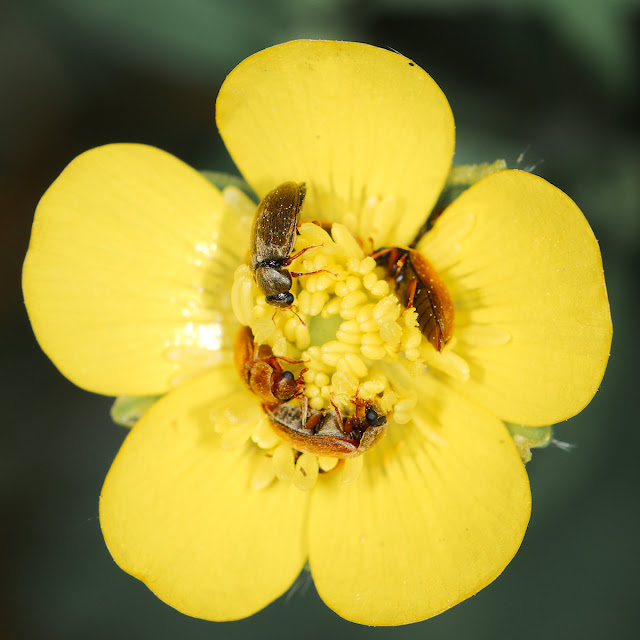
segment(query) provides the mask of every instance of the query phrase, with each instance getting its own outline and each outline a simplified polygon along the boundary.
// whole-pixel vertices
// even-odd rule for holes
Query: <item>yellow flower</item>
[[[82,388],[113,396],[163,395],[129,433],[106,479],[99,507],[105,541],[116,562],[170,605],[187,614],[211,620],[239,619],[260,610],[288,589],[307,561],[320,596],[340,616],[363,624],[394,625],[426,619],[472,595],[498,577],[518,549],[530,515],[530,492],[525,468],[504,422],[545,426],[574,416],[591,400],[604,374],[611,338],[611,323],[598,245],[582,213],[566,195],[542,179],[522,171],[491,171],[447,207],[416,247],[436,268],[456,305],[453,339],[440,353],[416,330],[415,314],[399,305],[381,271],[366,254],[382,246],[410,244],[436,203],[451,167],[455,129],[446,97],[424,71],[401,55],[364,44],[299,40],[264,50],[241,63],[226,79],[217,102],[217,124],[238,169],[260,197],[287,180],[307,183],[302,218],[336,222],[330,230],[303,223],[296,248],[308,246],[322,233],[322,245],[299,257],[303,271],[328,270],[293,281],[299,317],[266,306],[245,265],[255,204],[233,186],[220,191],[198,173],[163,151],[140,145],[111,145],[89,151],[73,161],[44,195],[37,210],[23,277],[26,304],[38,342],[64,375]],[[256,397],[243,386],[232,363],[233,341],[240,325],[236,315],[279,354],[306,359],[305,389],[312,407],[326,407],[332,398],[348,409],[350,393],[375,396],[389,415],[385,438],[365,454],[344,464],[307,453],[299,457],[273,433]]]

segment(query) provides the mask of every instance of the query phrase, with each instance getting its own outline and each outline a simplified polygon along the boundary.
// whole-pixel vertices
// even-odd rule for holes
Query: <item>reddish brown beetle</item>
[[[294,298],[290,291],[293,277],[318,273],[318,271],[304,273],[287,271],[286,267],[303,253],[320,245],[306,247],[294,255],[290,255],[295,243],[300,214],[306,193],[305,183],[285,182],[268,193],[257,208],[252,228],[249,261],[256,283],[265,296],[266,302],[274,306],[283,308],[292,306]]]
[[[302,395],[304,384],[302,376],[304,368],[296,380],[292,372],[283,370],[279,363],[279,359],[294,364],[298,364],[302,362],[274,355],[272,349],[267,345],[261,345],[255,348],[253,333],[249,327],[242,327],[237,334],[234,346],[234,358],[236,367],[240,377],[247,387],[259,397],[263,405],[276,405]]]
[[[455,315],[453,302],[446,286],[433,266],[422,254],[415,250],[398,247],[384,247],[371,254],[378,264],[388,269],[390,278],[394,281],[397,296],[407,308],[414,307],[418,315],[419,328],[432,345],[440,352],[453,336],[454,315]]]
[[[331,457],[344,458],[356,457],[369,449],[383,436],[386,429],[386,419],[370,401],[360,401],[356,397],[354,415],[344,416],[335,408],[321,411],[311,410],[305,421],[305,412],[299,405],[282,403],[274,406],[264,406],[272,427],[282,440],[298,451]]]

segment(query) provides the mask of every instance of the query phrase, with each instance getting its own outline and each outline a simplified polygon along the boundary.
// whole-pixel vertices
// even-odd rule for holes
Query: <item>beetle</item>
[[[300,214],[306,193],[305,183],[285,182],[268,193],[257,208],[252,227],[249,261],[256,283],[264,295],[267,303],[273,306],[282,308],[291,307],[295,298],[291,292],[292,278],[319,272],[304,273],[287,271],[286,267],[303,253],[320,245],[312,245],[303,249],[294,255],[290,255],[295,243]]]
[[[247,387],[256,394],[264,405],[277,405],[297,397],[303,396],[304,384],[302,377],[306,369],[302,370],[299,376],[295,378],[292,372],[283,370],[278,360],[300,365],[301,361],[274,355],[272,349],[267,345],[262,345],[255,347],[253,333],[249,327],[243,326],[239,331],[234,342],[234,360],[239,376]]]
[[[386,424],[386,417],[378,409],[371,400],[364,400],[359,397],[357,390],[355,398],[350,402],[355,405],[353,415],[343,416],[332,400],[330,400],[337,417],[340,427],[345,434],[349,435],[354,434],[359,440],[368,428],[382,426]]]
[[[425,256],[416,250],[400,247],[384,247],[371,254],[378,264],[387,268],[390,278],[394,283],[397,296],[407,308],[414,307],[418,315],[418,324],[421,331],[433,346],[440,352],[452,337],[455,313],[452,299],[446,286],[438,273]]]
[[[369,401],[355,400],[356,408],[352,416],[342,415],[334,404],[333,409],[312,410],[307,414],[299,405],[282,403],[277,405],[263,406],[272,427],[282,440],[298,451],[343,459],[356,457],[369,449],[382,438],[386,430],[386,417]]]

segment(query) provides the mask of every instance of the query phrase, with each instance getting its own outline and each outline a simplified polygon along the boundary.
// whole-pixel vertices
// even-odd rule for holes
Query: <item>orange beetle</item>
[[[394,282],[397,296],[407,308],[414,307],[418,315],[419,328],[432,345],[439,351],[449,342],[453,334],[454,317],[455,315],[453,302],[445,284],[431,263],[419,251],[398,247],[384,247],[371,254],[378,264],[388,269],[390,279]]]
[[[296,380],[292,372],[283,370],[278,361],[282,360],[294,364],[298,364],[302,361],[293,360],[280,356],[275,356],[271,348],[267,345],[261,345],[255,348],[253,333],[250,328],[245,326],[240,329],[236,337],[234,347],[234,361],[240,377],[247,387],[258,396],[264,405],[276,405],[302,395],[304,384],[302,376],[306,370],[304,368]]]

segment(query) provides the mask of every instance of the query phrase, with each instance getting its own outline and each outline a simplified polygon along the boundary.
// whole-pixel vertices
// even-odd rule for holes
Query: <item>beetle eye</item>
[[[365,417],[370,426],[381,426],[386,424],[386,416],[380,415],[373,409],[369,408],[365,413]]]
[[[285,378],[292,381],[295,379],[293,373],[290,371],[284,371],[283,374],[283,378]]]
[[[369,424],[371,425],[375,425],[379,417],[376,411],[372,409],[368,409],[365,414],[366,419]]]

